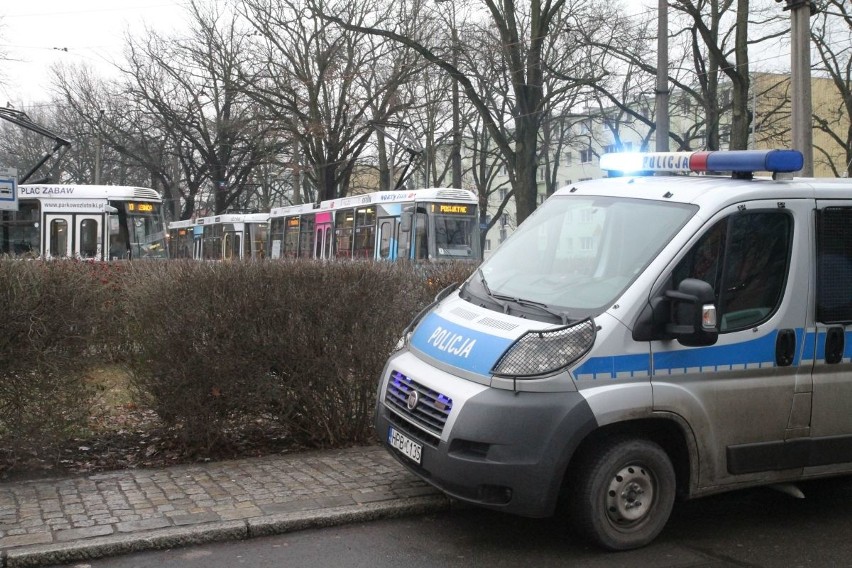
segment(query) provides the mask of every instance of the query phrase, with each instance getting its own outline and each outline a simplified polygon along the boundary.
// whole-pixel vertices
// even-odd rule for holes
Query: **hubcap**
[[[650,472],[644,467],[637,465],[630,465],[623,468],[616,473],[608,486],[606,500],[607,514],[612,522],[619,525],[632,524],[642,520],[649,512],[654,500],[654,482]]]

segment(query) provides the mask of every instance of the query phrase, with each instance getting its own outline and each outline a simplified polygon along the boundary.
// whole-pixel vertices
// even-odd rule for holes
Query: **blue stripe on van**
[[[810,331],[806,333],[806,340],[802,356],[802,360],[813,362],[825,362],[825,345],[827,337],[826,329],[823,329],[818,332]],[[843,360],[848,361],[852,361],[852,331],[845,331]]]
[[[429,356],[458,368],[485,376],[490,376],[490,370],[514,340],[488,334],[452,323],[433,312],[426,316],[417,327],[411,339],[412,346]]]
[[[802,355],[801,359],[805,361],[813,361],[815,358],[816,349],[816,345],[815,336],[818,336],[818,334],[812,331],[808,331],[805,335],[805,343],[802,351]],[[823,340],[823,346],[824,344],[824,338]]]
[[[848,331],[845,333],[844,352],[844,359],[852,359],[852,331]]]
[[[655,374],[681,374],[699,369],[703,371],[726,371],[738,368],[776,367],[775,359],[776,339],[778,334],[777,330],[759,338],[734,344],[681,349],[674,351],[660,351],[653,354],[653,366]],[[574,370],[573,374],[578,379],[593,379],[650,376],[650,370],[648,366],[649,357],[645,355],[620,355],[605,357],[593,357]],[[803,341],[807,336],[802,328],[795,330],[797,347],[793,365],[797,367],[802,359],[808,360],[808,351],[813,352],[813,338],[803,346]]]
[[[579,379],[590,378],[649,377],[650,373],[650,354],[638,354],[636,355],[628,355],[604,357],[594,357],[588,360],[573,371],[574,376]]]

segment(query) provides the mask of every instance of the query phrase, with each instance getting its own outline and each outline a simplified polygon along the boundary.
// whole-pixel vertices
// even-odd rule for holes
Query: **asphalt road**
[[[166,566],[220,568],[237,566],[268,567],[341,567],[398,568],[487,566],[492,567],[534,567],[567,566],[585,568],[799,567],[852,566],[852,478],[800,484],[807,497],[801,500],[767,488],[736,492],[677,504],[672,518],[660,538],[645,549],[620,553],[605,553],[573,537],[570,527],[560,519],[525,519],[477,509],[461,510],[449,513],[349,525],[327,529],[304,531],[274,537],[139,554],[70,565],[77,567],[108,568],[153,567]]]

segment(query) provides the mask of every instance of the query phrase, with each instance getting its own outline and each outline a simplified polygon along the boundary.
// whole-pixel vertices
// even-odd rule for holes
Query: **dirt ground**
[[[178,435],[164,426],[153,411],[139,407],[133,400],[127,375],[117,368],[105,368],[92,373],[89,379],[95,387],[97,394],[87,428],[58,449],[36,455],[14,455],[0,447],[0,482],[5,481],[91,473],[128,468],[155,468],[178,464],[257,456],[301,450],[289,443],[283,432],[276,431],[275,424],[261,423],[241,428],[230,435],[228,442],[203,454],[188,454],[182,446]]]

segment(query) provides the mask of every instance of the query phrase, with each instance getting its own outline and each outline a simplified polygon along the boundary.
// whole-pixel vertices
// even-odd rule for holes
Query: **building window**
[[[615,153],[619,150],[618,149],[616,144],[609,144],[604,147],[604,153]]]
[[[499,243],[500,243],[504,242],[507,237],[507,231],[505,228],[501,228],[499,234]]]
[[[573,152],[569,151],[567,151],[566,153],[565,151],[564,159],[565,165],[569,166],[572,164],[573,158]]]
[[[580,237],[580,249],[584,251],[588,251],[593,250],[593,237]]]
[[[590,163],[593,158],[593,152],[591,148],[581,150],[580,155],[580,159],[581,163]]]
[[[491,239],[486,239],[485,242],[485,246],[484,250],[486,251],[490,251],[491,249]]]

